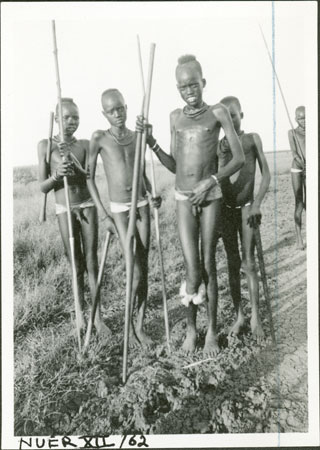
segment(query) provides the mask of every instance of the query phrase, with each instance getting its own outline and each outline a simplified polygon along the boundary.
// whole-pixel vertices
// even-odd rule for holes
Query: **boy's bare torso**
[[[306,157],[305,146],[305,132],[300,129],[300,127],[296,127],[294,130],[294,134],[291,129],[289,132],[290,133],[293,135],[293,139],[296,146],[297,147],[299,146],[301,150],[304,157],[305,158]],[[298,156],[299,154],[299,148],[297,148],[297,150]],[[296,139],[298,141],[298,145],[296,141]]]
[[[253,201],[256,166],[257,155],[256,152],[257,151],[252,133],[243,133],[239,135],[239,137],[245,156],[245,162],[241,169],[230,177],[222,181],[221,184],[224,200],[227,205],[231,207],[243,206]],[[220,142],[218,151],[219,163],[219,167],[224,167],[232,158],[232,154],[227,139],[224,137]]]
[[[120,143],[117,143],[110,129],[106,131],[97,131],[100,150],[99,151],[102,159],[107,181],[110,201],[122,203],[127,203],[131,202],[132,192],[133,172],[135,155],[136,136],[134,132],[128,130],[128,135],[125,140]],[[144,198],[146,194],[144,183],[141,183],[139,195],[139,199]]]
[[[219,140],[220,126],[212,111],[213,107],[209,107],[205,112],[196,117],[189,117],[185,115],[182,109],[175,110],[172,114],[175,137],[175,151],[174,155],[176,162],[176,186],[178,190],[185,191],[191,191],[198,182],[209,177],[217,171],[217,148]]]
[[[71,204],[75,204],[89,199],[90,197],[86,182],[86,175],[79,173],[75,173],[74,175],[68,176],[69,194]],[[86,157],[89,145],[89,141],[84,139],[75,140],[70,147],[71,153],[77,158],[83,169],[85,169]],[[50,170],[53,174],[61,162],[61,158],[58,146],[53,139],[50,162]],[[61,204],[65,204],[64,182],[62,181],[57,182],[55,188],[54,187],[56,202]]]

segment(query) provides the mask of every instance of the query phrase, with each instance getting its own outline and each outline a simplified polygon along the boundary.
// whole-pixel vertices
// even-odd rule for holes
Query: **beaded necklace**
[[[134,133],[131,134],[130,130],[125,130],[127,131],[125,135],[120,138],[119,138],[112,132],[111,128],[107,130],[111,136],[116,143],[121,146],[125,146],[133,142],[134,137]],[[129,137],[129,141],[128,139]]]

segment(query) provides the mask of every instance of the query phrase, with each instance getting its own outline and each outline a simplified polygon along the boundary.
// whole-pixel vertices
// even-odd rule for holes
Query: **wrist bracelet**
[[[152,147],[153,152],[157,154],[160,150],[161,149],[159,145],[157,143],[156,145],[153,149]]]
[[[216,184],[216,185],[220,185],[219,181],[216,176],[217,175],[211,175],[211,176],[214,180]]]
[[[153,146],[151,148],[153,151],[155,149],[157,145],[157,141],[155,139],[155,142]]]

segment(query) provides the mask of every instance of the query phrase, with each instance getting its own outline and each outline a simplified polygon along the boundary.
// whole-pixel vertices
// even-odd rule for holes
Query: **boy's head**
[[[183,100],[190,106],[194,108],[200,107],[202,104],[202,95],[203,89],[206,84],[206,80],[203,78],[201,65],[196,59],[196,57],[192,55],[183,55],[178,60],[178,64],[176,68],[176,73],[177,87]]]
[[[230,114],[233,124],[234,128],[236,132],[239,132],[241,127],[241,121],[244,115],[243,114],[242,110],[241,105],[238,98],[233,96],[228,96],[223,98],[220,102],[221,103],[225,106],[226,106]]]
[[[120,128],[124,127],[126,122],[127,116],[127,107],[123,97],[119,90],[113,88],[107,90],[102,93],[101,100],[103,110],[102,112],[111,125],[115,127]]]
[[[72,98],[61,98],[62,108],[62,114],[63,132],[65,136],[72,136],[77,129],[79,125],[79,111],[77,106],[74,102]],[[57,103],[55,114],[55,121],[58,122],[59,120],[59,106]]]
[[[304,129],[305,127],[305,108],[304,106],[300,106],[296,108],[295,115],[295,119],[299,126]]]

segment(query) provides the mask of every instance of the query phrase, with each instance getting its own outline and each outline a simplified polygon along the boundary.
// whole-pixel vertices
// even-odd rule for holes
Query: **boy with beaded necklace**
[[[117,89],[109,89],[103,92],[101,99],[103,109],[102,113],[112,126],[107,130],[97,130],[91,138],[89,156],[90,178],[88,185],[93,199],[98,209],[100,215],[105,221],[106,229],[113,232],[115,225],[124,254],[131,202],[136,140],[136,133],[126,128],[127,108],[123,96]],[[148,258],[150,235],[150,210],[147,192],[151,193],[151,186],[143,169],[143,177],[138,195],[137,214],[136,253],[133,278],[132,296],[135,302],[137,297],[137,321],[135,327],[132,320],[130,331],[130,344],[146,346],[151,344],[151,338],[144,332],[144,320],[148,290]],[[101,200],[95,181],[95,175],[97,160],[99,153],[102,159],[108,186],[108,191],[110,202],[110,209],[112,217],[108,214]],[[153,207],[159,207],[161,203],[161,198],[151,199]]]
[[[222,196],[220,182],[238,170],[244,162],[242,147],[234,130],[228,110],[221,104],[210,106],[204,103],[202,96],[206,81],[203,77],[201,65],[193,55],[186,55],[179,58],[176,70],[177,87],[186,105],[183,109],[176,109],[170,114],[171,134],[170,155],[163,151],[157,143],[151,132],[148,133],[148,143],[163,165],[176,175],[175,193],[178,230],[186,267],[186,288],[183,294],[183,304],[187,305],[187,333],[183,348],[186,353],[195,352],[197,336],[196,325],[197,305],[202,301],[201,284],[203,279],[206,286],[206,292],[208,316],[208,328],[205,339],[204,354],[211,357],[219,351],[217,331],[217,316],[218,292],[215,256]],[[217,158],[217,149],[221,127],[229,139],[233,158],[225,167],[218,171]],[[137,119],[137,130],[144,130],[143,118]],[[203,266],[201,271],[200,262],[199,241],[200,237]]]

